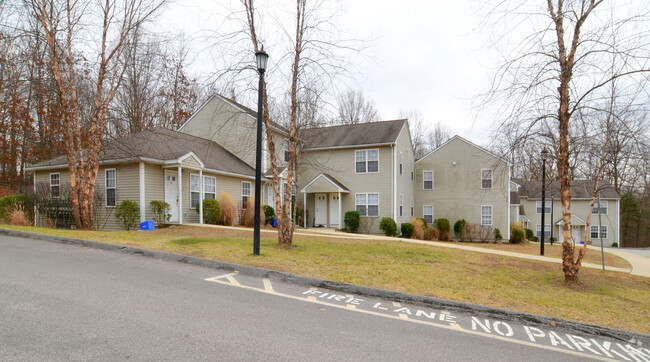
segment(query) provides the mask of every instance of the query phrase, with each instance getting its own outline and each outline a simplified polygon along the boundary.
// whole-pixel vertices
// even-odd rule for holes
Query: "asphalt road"
[[[376,300],[239,275],[204,267],[97,249],[0,235],[0,361],[63,360],[167,360],[176,361],[201,360],[482,360],[572,361],[593,357],[623,359],[625,346],[611,342],[547,331],[483,319],[480,315],[458,315]],[[632,352],[644,356],[648,350],[640,348]]]

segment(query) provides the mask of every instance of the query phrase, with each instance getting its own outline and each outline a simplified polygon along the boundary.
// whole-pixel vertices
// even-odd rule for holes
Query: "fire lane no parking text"
[[[292,284],[276,282],[272,283],[269,279],[240,275],[235,272],[204,279],[207,281],[274,295],[310,303],[388,318],[471,334],[508,342],[530,346],[594,359],[650,362],[650,348],[639,341],[608,340],[596,335],[589,336],[548,329],[538,325],[528,325],[515,322],[477,316],[477,313],[463,313],[432,309],[386,301],[380,299],[339,293],[335,291],[297,286]]]

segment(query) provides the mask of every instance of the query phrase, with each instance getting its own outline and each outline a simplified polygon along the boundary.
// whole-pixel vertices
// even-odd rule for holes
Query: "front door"
[[[170,215],[171,213],[170,222],[179,222],[179,204],[178,185],[177,172],[165,171],[165,201],[171,206]]]
[[[331,194],[330,195],[330,226],[340,228],[339,221],[339,194],[335,194],[333,193]]]
[[[581,227],[579,226],[573,226],[572,224],[572,237],[575,243],[578,244],[584,239],[584,235],[581,232]]]
[[[327,226],[327,194],[315,194],[315,221],[314,226],[318,226],[320,225]]]

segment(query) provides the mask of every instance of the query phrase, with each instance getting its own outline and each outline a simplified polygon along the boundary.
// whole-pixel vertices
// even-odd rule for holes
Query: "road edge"
[[[390,301],[410,304],[429,308],[463,312],[467,314],[518,322],[533,326],[565,331],[571,333],[582,332],[637,345],[650,346],[650,335],[642,333],[535,314],[439,298],[400,292],[298,275],[255,267],[209,259],[107,243],[73,238],[0,228],[0,234],[9,236],[83,246],[91,248],[151,257],[161,260],[178,262],[231,272],[236,271],[241,274],[309,287],[322,288],[362,296],[384,299]]]

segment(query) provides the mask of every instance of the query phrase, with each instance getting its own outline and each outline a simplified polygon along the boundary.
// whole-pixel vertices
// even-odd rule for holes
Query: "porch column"
[[[146,218],[146,208],[145,201],[146,203],[145,194],[145,166],[144,162],[139,162],[139,180],[140,188],[139,192],[140,212],[140,223],[144,222]]]
[[[304,204],[303,202],[304,208],[303,226],[305,228],[306,228],[307,218],[307,205],[306,198],[307,192],[303,193],[304,199]]]
[[[199,209],[199,223],[203,225],[203,209],[202,205],[204,197],[204,185],[202,173],[202,170],[199,170],[200,184],[200,190]]]
[[[177,167],[178,179],[178,201],[179,223],[180,224],[182,224],[182,215],[183,217],[182,210],[182,168],[180,165]]]
[[[339,223],[339,229],[344,229],[344,227],[342,223],[342,217],[341,198],[341,193],[339,190],[338,195],[338,205]]]

